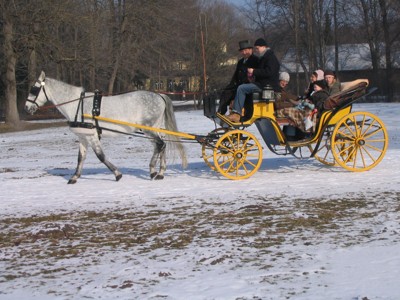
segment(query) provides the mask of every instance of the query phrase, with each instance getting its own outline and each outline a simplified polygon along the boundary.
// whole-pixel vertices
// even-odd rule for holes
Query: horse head
[[[29,94],[29,95],[25,104],[25,111],[31,114],[35,113],[38,109],[40,107],[44,105],[48,100],[48,98],[45,89],[45,73],[42,71],[38,79],[35,83],[31,88]]]

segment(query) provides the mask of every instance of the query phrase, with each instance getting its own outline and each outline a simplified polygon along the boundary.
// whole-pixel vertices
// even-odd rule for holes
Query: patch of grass
[[[0,168],[0,173],[9,173],[16,172],[16,171],[10,168]]]
[[[20,121],[20,123],[16,126],[11,126],[10,124],[4,123],[0,123],[0,134],[5,133],[22,131],[33,130],[51,128],[67,126],[67,124],[65,120],[61,121],[51,122],[32,122]]]
[[[287,205],[279,199],[258,199],[258,204],[249,205],[233,210],[228,205],[219,203],[196,204],[196,207],[186,206],[176,206],[170,210],[159,209],[155,206],[149,206],[142,211],[126,208],[98,211],[86,211],[3,219],[0,226],[0,250],[3,254],[3,261],[7,261],[9,269],[3,277],[9,281],[24,275],[12,273],[13,267],[27,265],[53,265],[56,260],[75,258],[85,258],[85,264],[94,265],[100,263],[102,254],[118,251],[133,251],[140,254],[152,253],[156,249],[183,251],[189,247],[211,247],[225,249],[226,253],[204,260],[213,265],[230,262],[235,255],[235,263],[250,264],[265,268],[271,268],[275,261],[284,259],[291,260],[301,259],[294,253],[279,252],[284,244],[311,246],[324,242],[329,242],[346,246],[356,244],[363,240],[378,238],[375,232],[364,227],[357,228],[355,224],[359,222],[367,223],[378,222],[376,218],[380,213],[385,213],[385,205],[378,207],[371,196],[350,197],[341,199],[292,199]],[[66,270],[48,268],[47,272],[50,277]],[[263,255],[269,258],[269,264],[260,264],[260,259]],[[384,197],[399,197],[398,193],[390,193]],[[231,250],[226,251],[225,245],[229,245]],[[400,205],[392,209],[398,212]]]

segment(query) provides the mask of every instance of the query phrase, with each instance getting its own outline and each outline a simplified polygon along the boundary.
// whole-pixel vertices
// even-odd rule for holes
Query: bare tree
[[[17,7],[6,2],[5,0],[1,0],[0,5],[2,13],[2,30],[4,38],[4,43],[3,45],[4,49],[5,71],[5,122],[14,127],[18,127],[20,122],[17,106],[17,95],[16,72],[17,54],[15,50],[13,41],[14,39],[14,25]]]
[[[238,41],[235,32],[231,30],[233,23],[240,27],[240,21],[237,17],[233,8],[223,3],[214,3],[214,4],[204,7],[201,24],[204,35],[204,40],[206,56],[206,64],[208,80],[211,89],[221,87],[227,84],[229,78],[232,74],[232,70],[225,64],[233,55],[237,54]],[[199,39],[198,43],[200,51],[201,42]],[[201,57],[200,52],[198,57]]]
[[[382,20],[382,26],[385,48],[385,63],[386,67],[387,89],[388,98],[393,100],[394,96],[394,86],[395,84],[393,76],[392,48],[394,47],[394,43],[399,40],[400,32],[400,27],[394,27],[395,25],[400,23],[399,12],[400,14],[400,4],[396,1],[379,0],[379,4],[381,12]]]

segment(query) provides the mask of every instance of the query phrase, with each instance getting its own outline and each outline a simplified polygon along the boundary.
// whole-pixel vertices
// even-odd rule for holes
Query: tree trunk
[[[371,19],[369,15],[369,11],[370,9],[366,0],[360,0],[361,5],[364,17],[364,26],[366,29],[367,34],[367,38],[370,49],[371,60],[373,71],[373,80],[378,83],[380,82],[379,69],[379,49],[376,40],[377,36],[374,29],[376,26]]]
[[[314,27],[315,21],[314,23],[313,10],[313,3],[315,3],[311,0],[307,0],[306,4],[307,6],[305,9],[305,15],[307,26],[308,47],[309,67],[310,70],[314,70],[317,64],[316,61],[315,44]]]
[[[37,45],[36,37],[38,34],[40,30],[40,26],[38,23],[34,23],[33,26],[33,34],[29,34],[29,44],[30,50],[28,68],[28,84],[31,85],[36,81],[37,77],[39,74],[37,68],[37,54],[36,43]]]
[[[338,32],[338,27],[337,8],[337,0],[334,0],[333,4],[334,8],[334,36],[335,54],[335,63],[334,61],[335,67],[335,71],[337,76],[338,76],[339,70],[339,51]]]
[[[387,91],[388,101],[392,101],[394,94],[394,84],[392,76],[392,72],[391,51],[391,45],[389,28],[387,10],[386,4],[386,0],[379,0],[382,18],[382,25],[384,34],[385,48],[386,73],[387,81]]]
[[[17,56],[14,50],[13,45],[13,23],[7,15],[7,11],[3,10],[3,24],[4,46],[4,56],[6,64],[5,97],[5,122],[14,128],[19,126],[20,122],[17,106],[17,100],[16,77],[15,70],[16,66]]]

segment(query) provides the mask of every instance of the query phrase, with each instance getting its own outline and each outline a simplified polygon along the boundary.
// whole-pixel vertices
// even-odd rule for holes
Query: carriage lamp
[[[274,91],[271,85],[267,85],[263,88],[262,93],[262,100],[267,102],[272,101],[274,101]]]

